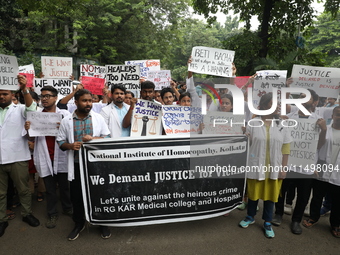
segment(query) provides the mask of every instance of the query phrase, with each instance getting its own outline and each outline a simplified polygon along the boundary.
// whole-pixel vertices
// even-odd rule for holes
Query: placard
[[[41,56],[42,71],[45,79],[46,78],[63,79],[61,78],[68,79],[72,75],[73,71],[72,70],[73,66],[72,62],[73,64],[72,58],[68,57],[57,57]]]
[[[156,60],[155,59],[151,60],[139,60],[125,61],[125,65],[136,65],[140,66],[140,77],[142,78],[146,78],[149,71],[156,71],[160,70],[160,60]]]
[[[191,71],[197,73],[226,77],[232,77],[232,65],[234,58],[235,52],[233,51],[225,50],[221,49],[198,46],[197,47],[193,47],[191,55],[192,61],[188,67],[188,71]]]
[[[204,134],[224,134],[237,135],[243,134],[242,127],[244,126],[245,122],[245,116],[243,115],[235,115],[231,112],[212,111],[208,111],[203,117],[204,128],[202,132]]]
[[[12,56],[0,54],[0,89],[5,90],[14,90],[12,91],[19,89],[17,77],[18,73],[19,73],[18,68],[17,58],[14,56]]]
[[[29,111],[28,113],[27,111],[27,120],[30,121],[30,129],[28,130],[29,134],[29,136],[33,137],[42,136],[57,136],[59,130],[59,126],[62,119],[62,115],[58,113],[46,112],[33,112]]]
[[[135,106],[132,117],[131,124],[131,131],[130,136],[133,137],[146,136],[150,136],[161,135],[162,110],[162,105],[158,103],[151,101],[146,100],[138,99]]]
[[[335,98],[339,95],[340,81],[340,68],[321,67],[298,65],[294,65],[292,70],[292,74],[293,82],[290,87],[299,87],[307,89],[313,89],[319,96],[324,97],[331,97]]]
[[[39,78],[35,78],[34,81],[34,90],[39,96],[41,93],[41,88],[45,86],[51,86],[57,89],[58,93],[58,95],[65,96],[71,93],[72,91],[72,80],[68,79],[51,79]]]
[[[83,76],[99,78],[105,79],[106,73],[106,68],[105,66],[93,65],[86,64],[82,64],[81,66],[80,64],[80,75]]]
[[[224,215],[241,203],[243,195],[245,175],[243,170],[246,164],[247,156],[247,136],[196,136],[195,138],[159,136],[155,138],[103,139],[94,141],[90,143],[84,143],[80,153],[80,161],[83,195],[85,207],[86,220],[92,224],[111,226],[134,226],[205,219]]]
[[[190,134],[198,134],[200,130],[200,125],[202,122],[202,111],[201,107],[189,107],[185,106],[167,105],[163,105],[162,108],[163,113],[162,120],[164,130],[167,135],[171,135]]]
[[[106,65],[106,74],[107,85],[110,87],[116,84],[124,86],[127,90],[133,91],[136,90],[140,90],[140,67],[137,65]]]
[[[99,95],[103,95],[103,89],[105,85],[105,79],[99,78],[82,76],[82,83],[85,89],[89,90],[92,94]]]
[[[33,87],[33,83],[35,75],[35,72],[33,62],[32,64],[23,66],[19,66],[19,73],[20,75],[24,75],[26,77],[27,81],[26,87]]]
[[[149,71],[147,74],[147,80],[152,81],[155,85],[155,90],[161,90],[166,87],[170,87],[171,73],[171,71],[169,70],[160,70],[158,71]]]

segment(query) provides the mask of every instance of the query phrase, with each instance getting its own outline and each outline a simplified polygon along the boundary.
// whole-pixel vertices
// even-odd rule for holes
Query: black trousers
[[[83,200],[81,184],[80,172],[80,168],[79,163],[74,163],[74,175],[75,179],[70,182],[70,191],[71,199],[73,207],[73,222],[74,220],[76,226],[81,227],[85,224],[85,218],[84,220],[85,213]]]

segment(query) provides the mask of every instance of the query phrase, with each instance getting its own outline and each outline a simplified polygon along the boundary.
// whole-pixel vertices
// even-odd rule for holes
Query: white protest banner
[[[288,162],[288,165],[302,166],[304,168],[316,163],[317,161],[317,146],[319,138],[319,130],[316,125],[316,119],[297,119],[297,125],[293,128],[294,124],[291,120],[287,120],[288,123],[292,122],[291,124],[286,124],[291,127],[289,128],[293,141],[290,145],[290,154]]]
[[[28,130],[29,134],[29,136],[33,137],[40,136],[57,136],[58,132],[58,128],[60,123],[62,119],[62,115],[58,113],[46,112],[27,112],[27,120],[30,121],[30,129]]]
[[[17,58],[14,56],[12,56],[0,54],[0,89],[7,90],[16,90],[19,88],[18,85],[17,77],[18,73],[19,73],[18,68]]]
[[[85,89],[89,90],[92,94],[99,95],[103,95],[103,89],[105,85],[105,79],[100,78],[83,76],[82,79],[82,83]]]
[[[57,89],[59,95],[64,96],[65,96],[71,93],[72,91],[72,80],[68,79],[51,79],[39,78],[35,78],[34,81],[34,90],[39,96],[41,93],[41,88],[45,86],[51,86]]]
[[[160,70],[158,71],[149,71],[147,74],[147,80],[152,81],[155,85],[155,90],[161,90],[166,87],[170,87],[171,73],[171,71],[169,70]]]
[[[72,58],[68,57],[58,57],[42,56],[41,59],[42,68],[42,72],[44,76],[44,78],[48,78],[59,79],[64,78],[69,79],[73,72],[73,64]]]
[[[83,195],[86,220],[92,224],[123,227],[199,220],[221,216],[229,212],[241,203],[245,184],[245,169],[247,158],[248,138],[244,136],[185,136],[178,137],[168,136],[108,139],[95,140],[90,143],[84,143],[79,153]]]
[[[230,134],[232,135],[243,134],[242,127],[245,119],[245,115],[235,115],[231,112],[212,111],[208,111],[206,115],[203,116],[204,129],[203,129],[202,133],[205,134]]]
[[[35,72],[33,62],[32,64],[23,66],[19,66],[19,74],[25,76],[27,80],[27,82],[26,86],[29,87],[33,87],[33,83],[35,75]]]
[[[142,78],[146,78],[149,71],[156,71],[160,70],[160,60],[134,60],[130,61],[125,61],[125,65],[136,65],[140,66],[140,77]]]
[[[163,111],[162,121],[164,129],[167,135],[175,135],[191,133],[192,134],[198,134],[200,125],[202,122],[202,116],[201,111],[202,113],[201,107],[189,107],[185,106],[167,105],[162,105]]]
[[[127,90],[140,90],[140,67],[137,65],[106,65],[106,77],[107,85],[110,87],[116,84],[124,86]]]
[[[131,131],[130,136],[133,137],[144,136],[148,136],[161,135],[162,109],[162,105],[158,103],[151,101],[146,100],[138,99],[133,112],[131,123]]]
[[[272,92],[272,88],[276,88],[279,89],[278,94],[278,98],[280,101],[280,90],[281,88],[286,86],[286,82],[287,72],[286,70],[264,70],[260,71],[257,71],[256,74],[257,76],[255,78],[253,88],[253,104],[256,108],[259,104],[260,99],[263,95],[267,93]]]
[[[105,66],[91,65],[87,64],[83,64],[81,65],[80,66],[80,75],[83,76],[99,78],[105,79],[106,72],[106,68]]]
[[[340,68],[321,67],[298,65],[294,65],[292,70],[292,74],[293,82],[290,87],[299,87],[307,89],[311,89],[315,91],[319,96],[326,97],[332,97],[336,98],[339,94],[340,82]]]
[[[233,51],[225,50],[221,49],[198,46],[197,47],[193,47],[191,55],[192,61],[189,65],[188,70],[197,73],[213,75],[215,76],[230,77],[232,76],[232,65],[234,58],[235,52]]]

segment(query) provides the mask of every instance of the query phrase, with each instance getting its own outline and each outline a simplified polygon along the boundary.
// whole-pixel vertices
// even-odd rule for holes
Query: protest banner
[[[340,82],[340,68],[321,67],[298,65],[293,65],[292,74],[293,82],[290,87],[299,87],[314,90],[319,96],[326,97],[332,97],[336,98],[339,94]]]
[[[212,111],[208,111],[206,115],[203,115],[203,118],[204,128],[202,132],[204,134],[228,134],[232,135],[243,134],[242,127],[244,124],[245,116],[243,115],[235,115],[231,112]]]
[[[7,90],[15,90],[19,89],[17,78],[18,72],[19,74],[18,67],[17,58],[14,56],[12,56],[0,54],[0,89]]]
[[[137,100],[132,116],[131,125],[131,130],[130,137],[147,136],[153,136],[161,134],[162,110],[162,105],[158,103],[151,101],[139,99]]]
[[[198,46],[192,48],[191,56],[192,60],[188,67],[188,71],[197,73],[206,74],[225,77],[232,77],[232,65],[234,58],[235,52],[233,51],[225,50],[221,49]]]
[[[23,66],[19,66],[19,73],[20,75],[24,75],[26,77],[27,81],[26,87],[33,87],[33,83],[35,75],[35,72],[33,62],[32,64]]]
[[[253,90],[252,97],[253,95],[253,104],[255,108],[259,105],[260,98],[265,94],[268,93],[272,92],[272,88],[276,88],[279,90],[278,93],[278,99],[279,101],[281,99],[280,95],[280,90],[282,87],[286,87],[286,81],[287,71],[285,70],[262,70],[256,72],[256,76],[254,81]]]
[[[162,120],[163,125],[166,135],[192,134],[198,134],[200,130],[199,129],[200,125],[202,122],[202,111],[201,107],[189,107],[185,106],[167,105],[163,105],[162,108],[163,113]]]
[[[316,119],[299,119],[295,121],[297,121],[297,126],[293,127],[295,125],[288,123],[292,120],[287,120],[293,141],[290,145],[290,157],[289,155],[288,165],[298,166],[302,166],[304,168],[313,164],[317,163],[317,146],[319,138],[319,130],[316,125]]]
[[[30,121],[30,129],[28,130],[29,134],[29,136],[33,137],[42,136],[57,136],[59,128],[59,125],[62,119],[62,115],[58,113],[46,112],[27,112],[27,120]]]
[[[159,136],[154,138],[105,139],[95,140],[89,143],[84,143],[80,153],[80,163],[83,195],[85,207],[86,220],[92,224],[124,227],[205,219],[224,215],[241,203],[244,189],[245,176],[244,169],[247,159],[247,136],[220,136],[195,136],[194,138],[184,137]]]
[[[80,75],[83,76],[99,78],[105,79],[106,73],[106,67],[104,66],[93,65],[87,64],[83,64],[81,65],[80,66]]]
[[[59,95],[64,96],[65,96],[71,93],[72,91],[72,80],[68,79],[51,79],[39,78],[35,78],[34,81],[34,90],[39,96],[41,93],[41,88],[45,86],[51,86],[57,89]]]
[[[103,89],[105,85],[105,79],[92,77],[83,76],[82,79],[82,83],[85,89],[89,90],[92,94],[99,95],[103,95]]]
[[[126,89],[131,91],[136,90],[140,90],[140,67],[137,65],[106,65],[106,75],[107,85],[110,87],[116,84],[124,86]]]
[[[64,78],[69,79],[73,72],[73,64],[72,58],[68,57],[59,57],[41,56],[42,72],[44,76],[44,78],[59,79],[63,79]]]
[[[166,87],[170,87],[171,73],[171,71],[169,70],[160,70],[158,71],[149,71],[147,74],[147,80],[152,81],[155,85],[155,90],[161,90]]]
[[[136,65],[140,66],[140,77],[142,78],[146,78],[149,71],[156,71],[160,70],[160,60],[134,60],[130,61],[125,61],[125,65]]]

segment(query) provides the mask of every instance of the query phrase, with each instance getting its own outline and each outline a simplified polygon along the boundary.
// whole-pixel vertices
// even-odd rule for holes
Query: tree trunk
[[[259,56],[262,58],[266,58],[268,51],[268,46],[270,34],[269,33],[269,22],[271,18],[271,13],[274,6],[274,4],[276,0],[266,0],[264,4],[263,14],[262,17],[262,21],[260,26],[260,30],[258,35],[261,39],[262,43],[262,46],[259,52]]]

